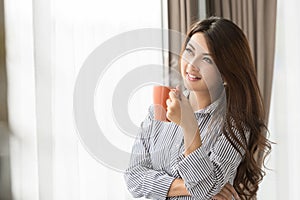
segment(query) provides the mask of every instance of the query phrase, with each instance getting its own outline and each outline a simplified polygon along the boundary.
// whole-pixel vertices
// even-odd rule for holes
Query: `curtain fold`
[[[273,74],[274,62],[276,17],[277,0],[268,0],[264,1],[258,0],[249,0],[245,1],[235,0],[207,0],[207,16],[217,16],[229,19],[236,23],[245,33],[249,41],[256,68],[258,81],[260,87],[264,102],[266,113],[266,121],[267,123],[269,113]]]
[[[195,21],[199,20],[199,0],[168,0],[168,29],[174,30],[183,34],[186,34],[189,28]],[[169,76],[171,77],[176,76],[172,73],[179,70],[178,65],[178,57],[181,50],[181,46],[183,42],[184,37],[178,38],[173,35],[169,35],[169,51],[168,66],[170,67]],[[174,85],[172,82],[172,78],[169,79],[169,85]]]
[[[265,120],[268,124],[272,87],[273,73],[274,65],[275,43],[276,21],[277,0],[268,0],[264,1],[258,0],[249,0],[245,1],[235,0],[207,0],[207,16],[217,16],[229,19],[236,23],[244,32],[248,39],[256,68],[258,82],[261,92],[265,109]],[[264,152],[258,152],[256,156],[257,161],[262,165],[262,163]]]
[[[7,81],[6,74],[5,55],[5,40],[4,21],[4,4],[3,0],[0,0],[0,121],[7,122],[8,115],[7,110]]]
[[[184,33],[186,33],[190,25],[196,20],[198,20],[198,0],[180,0],[176,1],[172,0],[168,0],[168,13],[169,29],[177,30],[178,31]]]
[[[7,102],[7,76],[5,58],[5,37],[4,14],[4,1],[0,0],[0,199],[11,199],[11,181],[10,183],[11,177],[10,167],[9,146],[9,131],[7,126],[8,124],[7,119],[8,121]]]

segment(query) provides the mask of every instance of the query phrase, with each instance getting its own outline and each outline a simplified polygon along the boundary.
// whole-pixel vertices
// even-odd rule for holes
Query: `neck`
[[[196,92],[194,91],[190,91],[189,100],[189,101],[191,105],[193,110],[196,111],[204,108],[211,104],[211,99],[209,94],[207,93],[203,94],[205,93]]]

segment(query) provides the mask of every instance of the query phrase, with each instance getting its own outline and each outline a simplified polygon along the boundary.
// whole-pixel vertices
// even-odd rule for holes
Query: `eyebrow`
[[[213,54],[207,53],[203,53],[203,55],[213,56],[211,55]]]
[[[194,46],[190,43],[186,44],[188,45],[195,51],[196,50]],[[201,53],[204,55],[212,56],[212,54],[210,53]]]
[[[194,50],[195,50],[195,47],[190,43],[188,43],[189,46]]]

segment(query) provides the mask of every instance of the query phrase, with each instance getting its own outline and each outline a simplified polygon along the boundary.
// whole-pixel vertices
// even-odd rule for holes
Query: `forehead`
[[[199,50],[209,53],[209,50],[205,39],[204,34],[199,32],[200,33],[197,33],[193,34],[188,44],[192,44],[195,48],[197,50]]]

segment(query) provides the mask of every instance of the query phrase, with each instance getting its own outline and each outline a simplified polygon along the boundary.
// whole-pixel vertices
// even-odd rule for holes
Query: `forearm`
[[[200,147],[201,147],[202,143],[198,126],[196,120],[191,122],[190,121],[190,125],[183,127],[184,138],[184,142],[185,150],[184,155],[187,156],[193,152]]]
[[[125,174],[124,174],[127,185],[129,191],[135,198],[139,197],[143,197],[162,200],[166,198],[169,190],[170,186],[174,179],[175,178],[170,176],[164,171],[158,171],[142,166],[135,166],[126,170]]]
[[[224,186],[227,182],[231,182],[233,180],[236,170],[242,159],[242,156],[237,152],[224,135],[221,135],[216,142],[209,156],[206,150],[202,147],[197,149],[184,158],[179,162],[178,172],[184,181],[187,188],[190,194],[194,197],[208,199],[217,194]]]
[[[167,196],[169,197],[180,196],[190,196],[190,195],[185,186],[184,183],[183,179],[176,178],[178,179],[174,179],[174,180],[170,186]]]

